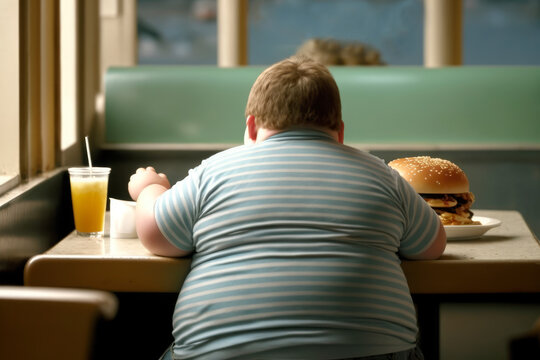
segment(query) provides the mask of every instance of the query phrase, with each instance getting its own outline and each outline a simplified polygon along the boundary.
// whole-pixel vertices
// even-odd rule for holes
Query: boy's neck
[[[255,143],[259,143],[278,133],[290,130],[291,129],[277,130],[273,130],[260,127],[258,130],[257,134],[257,138],[255,142]],[[339,142],[339,135],[338,131],[333,130],[325,128],[317,127],[306,127],[306,129],[311,129],[324,132],[328,134],[337,141]]]

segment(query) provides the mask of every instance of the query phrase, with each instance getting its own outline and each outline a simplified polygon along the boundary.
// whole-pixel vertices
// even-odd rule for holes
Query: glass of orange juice
[[[68,169],[70,177],[71,191],[73,210],[76,230],[79,236],[103,236],[104,232],[104,225],[107,199],[108,177],[111,169],[106,167],[73,167]]]

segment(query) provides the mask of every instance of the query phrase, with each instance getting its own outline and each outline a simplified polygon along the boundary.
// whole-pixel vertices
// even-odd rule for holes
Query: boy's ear
[[[246,120],[246,135],[250,140],[254,142],[257,140],[258,128],[255,122],[255,117],[252,115],[248,115],[247,119]]]

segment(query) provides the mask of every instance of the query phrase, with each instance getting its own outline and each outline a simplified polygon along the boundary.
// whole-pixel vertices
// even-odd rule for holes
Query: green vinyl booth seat
[[[329,67],[340,89],[345,127],[345,142],[354,145],[425,145],[429,146],[450,145],[464,146],[473,145],[531,145],[537,147],[540,143],[540,67],[485,67],[471,66],[430,69],[419,67]],[[245,121],[244,109],[251,86],[264,67],[258,66],[223,68],[212,66],[142,66],[109,68],[105,80],[105,144],[207,144],[236,145],[242,143]]]

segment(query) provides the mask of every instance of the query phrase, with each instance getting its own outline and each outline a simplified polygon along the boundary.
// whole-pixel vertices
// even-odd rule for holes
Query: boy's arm
[[[173,245],[164,237],[159,228],[155,219],[154,208],[155,203],[158,197],[170,188],[169,182],[164,174],[157,174],[151,166],[145,169],[138,169],[136,173],[130,179],[128,186],[130,196],[137,202],[136,209],[136,228],[138,236],[142,243],[148,250],[154,254],[162,256],[170,256],[175,257],[188,255],[190,252],[180,250]]]
[[[443,224],[439,221],[439,229],[435,239],[430,246],[430,247],[420,254],[406,257],[415,260],[434,260],[439,258],[443,253],[445,249],[447,241],[446,233]]]
[[[443,225],[438,215],[429,205],[399,173],[393,171],[397,184],[404,208],[404,214],[407,220],[408,228],[400,248],[400,254],[403,258],[415,260],[434,260],[439,258],[443,253],[446,247],[446,233]],[[417,251],[418,246],[424,247],[429,246],[421,251]]]
[[[157,184],[153,184],[144,188],[139,195],[136,208],[136,228],[138,236],[142,243],[148,250],[154,254],[162,256],[168,256],[175,257],[188,255],[190,252],[182,251],[174,246],[164,237],[159,228],[155,219],[154,210],[155,203],[158,197],[169,189],[161,185]]]

